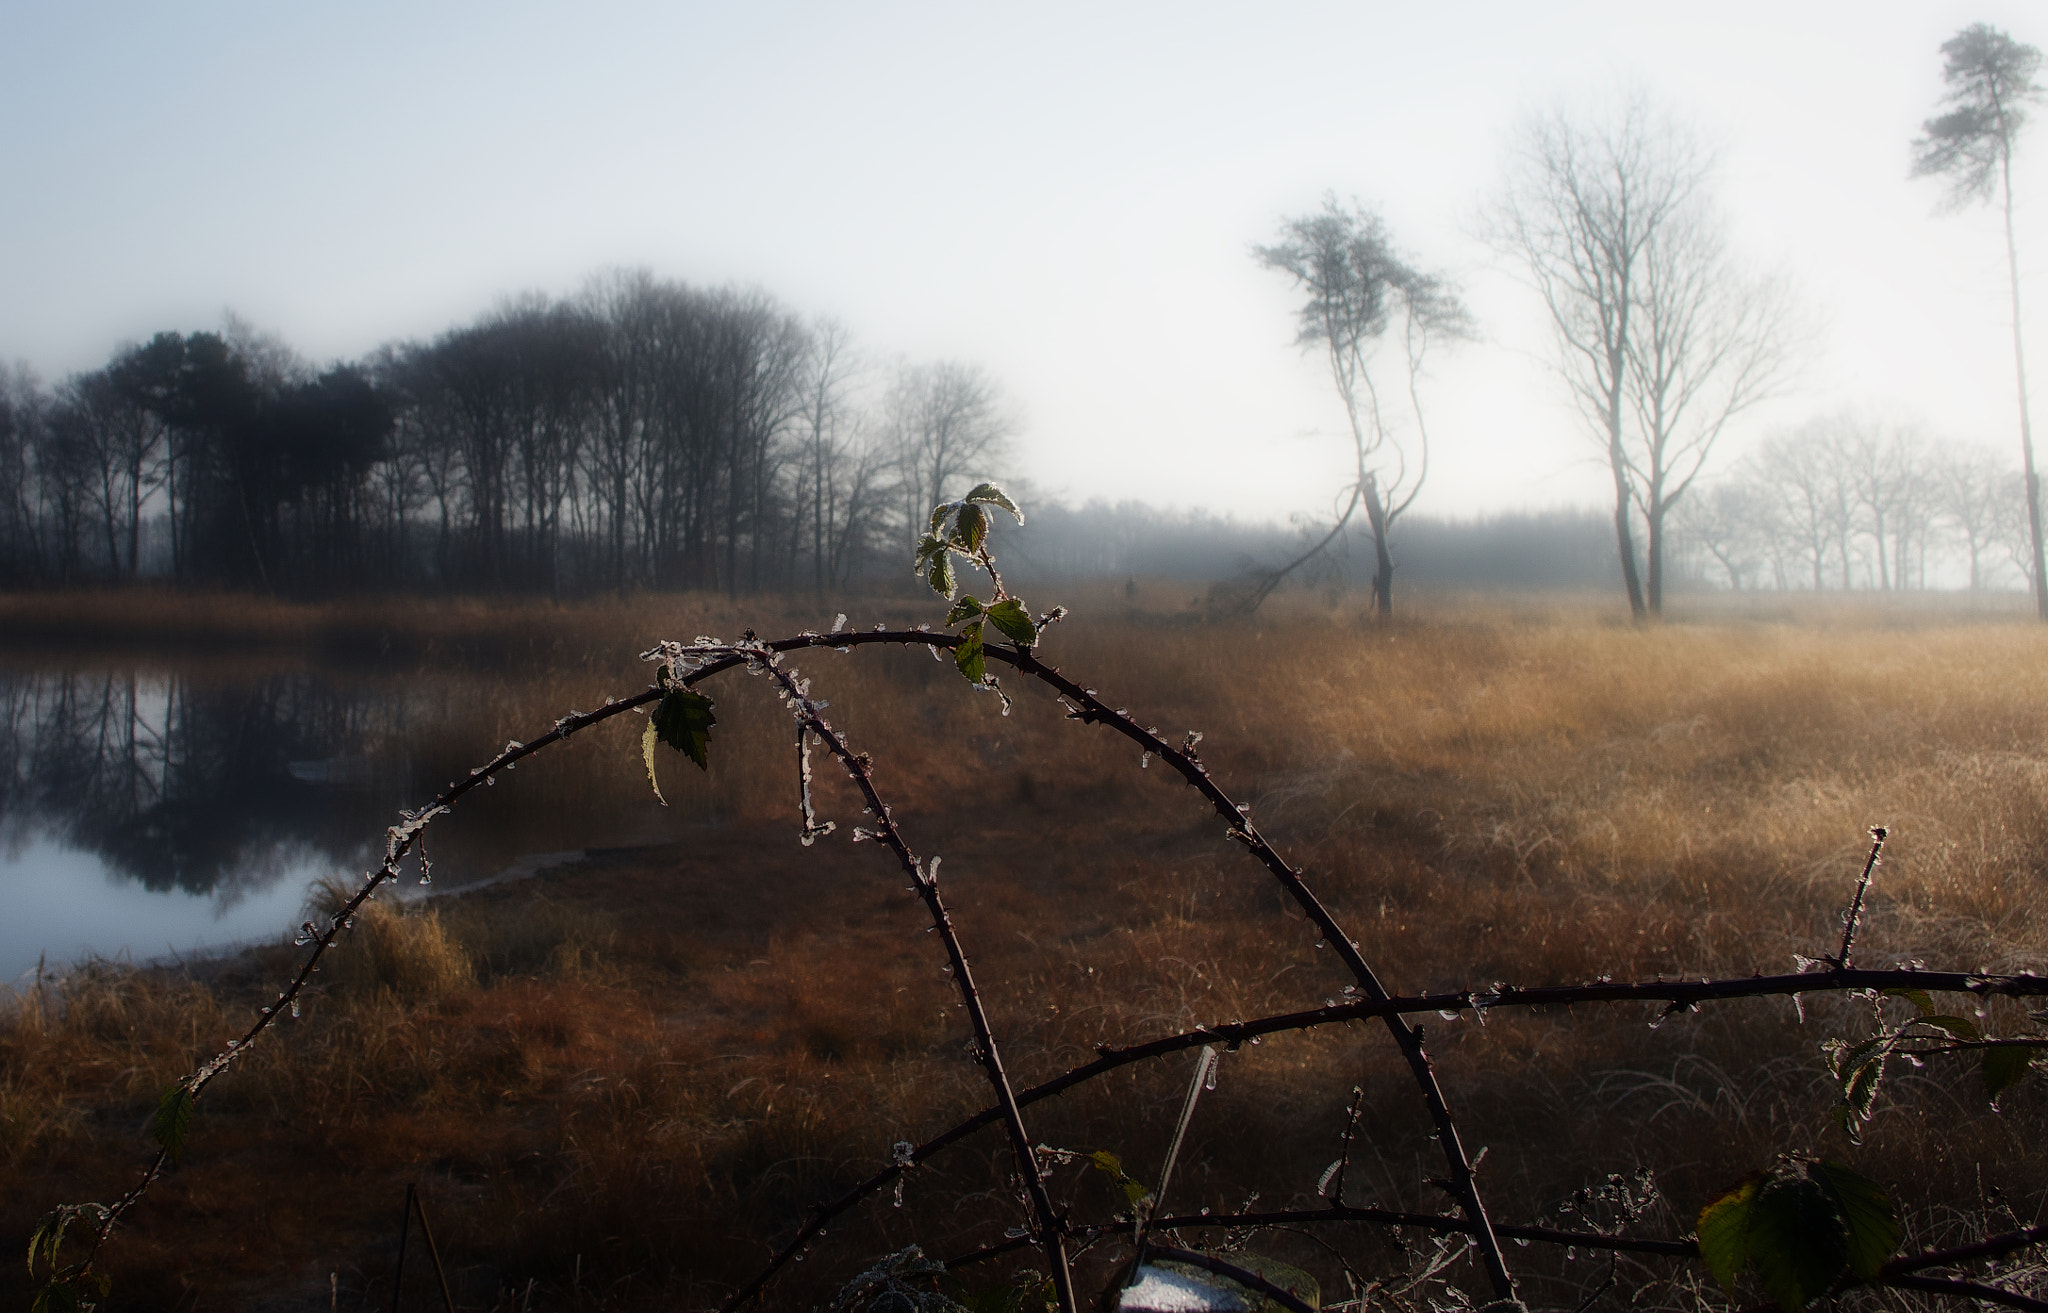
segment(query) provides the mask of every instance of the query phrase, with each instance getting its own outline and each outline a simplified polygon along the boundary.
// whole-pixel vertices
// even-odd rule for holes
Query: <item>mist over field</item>
[[[2048,563],[2035,445],[2043,24],[2019,4],[1415,9],[1301,3],[966,11],[923,5],[496,7],[55,7],[0,15],[0,289],[0,1241],[19,1245],[0,1292],[30,1309],[828,1309],[832,1313],[1870,1311],[2048,1307]]]

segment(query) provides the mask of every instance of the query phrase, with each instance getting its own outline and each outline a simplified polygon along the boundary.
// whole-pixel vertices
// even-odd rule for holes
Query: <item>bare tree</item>
[[[2011,485],[2009,468],[1982,446],[1948,448],[1934,467],[1932,494],[1942,520],[1962,543],[1967,553],[1970,591],[1980,591],[1985,586],[1985,554],[1997,541],[2002,503],[2006,500]]]
[[[1470,318],[1446,278],[1414,269],[1395,253],[1381,217],[1354,204],[1347,210],[1330,195],[1319,213],[1284,220],[1278,244],[1253,248],[1255,256],[1264,266],[1285,272],[1308,297],[1298,313],[1297,345],[1326,352],[1332,378],[1344,406],[1354,449],[1354,481],[1339,499],[1344,507],[1333,527],[1300,556],[1262,578],[1246,602],[1255,608],[1290,572],[1322,554],[1342,533],[1360,506],[1366,511],[1375,549],[1374,598],[1380,616],[1392,614],[1390,535],[1398,518],[1409,508],[1426,480],[1429,456],[1428,434],[1418,386],[1423,360],[1433,339],[1470,337]],[[1384,401],[1373,371],[1381,342],[1398,315],[1412,437]]]
[[[1703,196],[1712,162],[1690,134],[1653,114],[1639,95],[1603,124],[1574,121],[1560,111],[1529,120],[1520,133],[1507,188],[1491,219],[1494,243],[1523,264],[1549,312],[1556,342],[1557,368],[1604,450],[1613,480],[1617,544],[1632,612],[1639,619],[1662,610],[1663,518],[1691,486],[1729,422],[1783,385],[1787,358],[1788,304],[1782,291],[1736,272]],[[1632,511],[1641,512],[1647,531],[1647,588],[1635,545]]]
[[[1773,524],[1765,490],[1752,482],[1730,481],[1703,487],[1677,507],[1671,518],[1668,542],[1683,543],[1706,553],[1724,570],[1731,590],[1740,591],[1762,568],[1765,558],[1772,553]]]
[[[960,485],[970,478],[980,478],[999,460],[1011,427],[999,388],[980,367],[955,360],[934,363],[900,365],[884,403],[884,423],[897,466],[908,534],[913,540],[923,532],[931,507],[947,500],[948,490],[967,491]]]
[[[2043,91],[2033,78],[2041,62],[2041,51],[1981,22],[1964,29],[1943,45],[1946,112],[1923,123],[1923,134],[1914,144],[1913,176],[1945,176],[1950,182],[1949,204],[1956,207],[1996,198],[2002,206],[2008,268],[2031,566],[2028,572],[2040,617],[2048,622],[2048,568],[2045,564],[2039,481],[2032,444],[2022,331],[2019,276],[2014,231],[2011,158],[2015,141],[2026,121],[2028,105],[2039,100]]]
[[[1837,564],[1842,588],[1850,586],[1850,536],[1853,517],[1851,484],[1828,421],[1813,421],[1792,432],[1773,437],[1751,455],[1745,477],[1764,489],[1770,523],[1786,554],[1796,556],[1810,573],[1811,586],[1815,592],[1825,589],[1829,563]]]

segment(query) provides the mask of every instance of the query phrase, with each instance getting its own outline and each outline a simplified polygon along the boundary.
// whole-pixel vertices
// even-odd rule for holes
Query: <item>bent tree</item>
[[[1453,288],[1443,276],[1418,270],[1397,255],[1380,217],[1354,203],[1348,210],[1329,195],[1319,213],[1284,220],[1278,244],[1253,248],[1259,263],[1287,274],[1307,296],[1298,313],[1297,346],[1326,352],[1332,380],[1344,407],[1354,448],[1354,480],[1340,497],[1344,507],[1333,526],[1304,553],[1263,577],[1247,604],[1254,608],[1288,575],[1329,548],[1362,506],[1366,514],[1376,554],[1372,590],[1378,615],[1391,616],[1394,561],[1389,542],[1396,520],[1409,508],[1427,478],[1429,441],[1418,384],[1425,355],[1433,339],[1470,338],[1472,322]],[[1398,317],[1411,435],[1384,404],[1373,370],[1383,340]]]
[[[1940,176],[1949,180],[1948,204],[1955,208],[1996,198],[2002,210],[2008,270],[2013,342],[2031,558],[2030,578],[2040,618],[2048,622],[2048,573],[2045,569],[2039,482],[2032,443],[2023,338],[2011,174],[2012,150],[2027,118],[2026,106],[2041,99],[2042,89],[2035,80],[2042,53],[1988,24],[1972,24],[1943,45],[1946,112],[1924,122],[1922,135],[1914,144],[1913,177]]]

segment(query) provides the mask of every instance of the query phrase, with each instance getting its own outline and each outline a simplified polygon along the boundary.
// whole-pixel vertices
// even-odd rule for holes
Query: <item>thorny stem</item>
[[[989,654],[1057,689],[1077,708],[1069,713],[1076,720],[1105,723],[1168,763],[1230,823],[1229,837],[1244,844],[1276,879],[1334,949],[1368,999],[1384,1002],[1391,998],[1350,937],[1297,873],[1258,831],[1247,814],[1210,777],[1208,771],[1190,752],[1174,747],[1054,669],[1038,661],[1027,649],[988,649]],[[1450,1190],[1473,1225],[1473,1234],[1497,1298],[1514,1298],[1514,1283],[1498,1241],[1493,1232],[1454,1119],[1423,1046],[1421,1030],[1391,1012],[1383,1020],[1407,1062],[1430,1115],[1450,1174]]]
[[[1905,970],[1855,970],[1695,981],[1603,982],[1579,985],[1503,989],[1487,1007],[1546,1007],[1585,1003],[1657,1002],[1684,1005],[1702,1001],[1908,987],[1930,992],[2022,997],[2048,996],[2048,977],[1983,975]],[[1199,1046],[1220,1043],[1231,1049],[1260,1037],[1395,1014],[1419,1014],[1472,1009],[1472,990],[1450,993],[1395,997],[1382,1002],[1359,1001],[1241,1021],[1215,1024],[1125,1047],[1100,1046],[1098,1058],[1016,1094],[1021,1107],[1055,1096],[1119,1068]],[[892,1184],[906,1168],[892,1163],[815,1210],[802,1229],[748,1288],[721,1307],[730,1313],[836,1217]],[[984,1109],[914,1147],[905,1159],[914,1166],[997,1121],[1001,1113],[994,1107]],[[1347,1219],[1465,1231],[1464,1219],[1353,1208]],[[2048,1227],[2017,1233],[2007,1248],[1979,1247],[1954,1252],[1962,1257],[1894,1260],[1924,1266],[2001,1253],[2048,1238]],[[1525,1228],[1496,1228],[1497,1235],[1561,1243],[1587,1243],[1566,1232],[1541,1234]],[[1656,1246],[1691,1242],[1629,1242],[1647,1252],[1680,1252]],[[1207,1219],[1177,1219],[1156,1226],[1203,1224]],[[1322,1217],[1326,1209],[1305,1216]]]
[[[1828,972],[1742,979],[1589,984],[1501,990],[1485,1006],[1546,1006],[1582,1002],[1667,1001],[1684,1006],[1711,999],[1901,987],[2015,997],[2048,995],[2048,978],[1947,972],[1854,970],[1841,965]],[[544,735],[505,750],[449,787],[391,831],[385,858],[310,944],[311,950],[290,983],[231,1046],[185,1079],[194,1096],[248,1051],[251,1044],[299,997],[322,958],[377,887],[396,878],[398,865],[419,841],[428,823],[505,769],[582,729],[660,699],[667,690],[657,686],[605,703],[594,711],[565,715]],[[1118,1066],[1218,1040],[1234,1046],[1248,1038],[1349,1020],[1473,1007],[1472,992],[1383,998],[1203,1028],[1124,1049],[1105,1050],[1101,1058],[1012,1096],[1017,1108],[1054,1095]],[[1194,755],[1174,749],[1025,652],[990,646],[985,654],[1051,685],[1081,705],[1075,718],[1104,722],[1169,762],[1233,823],[1233,830],[1287,885],[1308,892],[1209,777]],[[746,1302],[833,1218],[895,1180],[905,1168],[893,1164],[816,1209],[797,1234],[754,1279],[720,1306],[729,1311]],[[958,646],[958,636],[922,629],[809,633],[757,645],[766,652],[876,645]],[[160,1176],[169,1153],[157,1151],[132,1187],[106,1209],[78,1275],[88,1274],[118,1221]],[[907,1158],[913,1165],[1005,1115],[1004,1108],[989,1108],[918,1146]],[[734,653],[709,660],[675,681],[686,687],[757,658]],[[1953,1259],[1922,1255],[1910,1260],[1917,1268],[1999,1251],[2006,1236],[1955,1252]],[[1391,1223],[1465,1230],[1470,1218]],[[1356,947],[1338,933],[1339,955],[1356,957]],[[2043,1237],[2024,1231],[2010,1248],[2035,1243]],[[1519,1238],[1542,1239],[1521,1227],[1500,1232]],[[1183,1223],[1171,1218],[1160,1229]]]
[[[1839,968],[1846,969],[1852,965],[1851,954],[1864,900],[1871,883],[1875,867],[1879,862],[1888,831],[1885,826],[1872,826],[1869,831],[1872,841],[1871,847],[1854,892],[1852,902],[1847,913],[1840,951],[1833,964]]]
[[[1034,1213],[1039,1245],[1050,1267],[1062,1313],[1078,1313],[1060,1219],[1045,1188],[1043,1174],[979,994],[964,949],[939,890],[937,879],[909,848],[872,781],[872,762],[867,756],[854,754],[807,696],[807,686],[765,653],[751,659],[782,686],[798,719],[800,735],[808,730],[846,770],[875,818],[874,837],[895,855],[927,910],[948,954],[953,980],[971,1020],[976,1055],[994,1091],[1011,1140],[1018,1171]]]
[[[1357,1127],[1365,1102],[1365,1089],[1361,1086],[1355,1086],[1347,1113],[1345,1129],[1341,1141],[1341,1151],[1331,1189],[1326,1196],[1341,1205],[1344,1201],[1346,1176],[1352,1152]]]
[[[1313,1308],[1291,1292],[1273,1283],[1257,1273],[1208,1254],[1168,1247],[1154,1246],[1154,1251],[1158,1257],[1203,1269],[1226,1277],[1259,1293],[1292,1313],[1314,1313]]]
[[[1185,1215],[1156,1219],[1150,1226],[1162,1232],[1211,1228],[1241,1230],[1329,1224],[1364,1224],[1445,1233],[1467,1233],[1470,1225],[1461,1217],[1337,1204],[1320,1209]],[[1920,1270],[2006,1254],[2048,1240],[2048,1227],[2035,1226],[1953,1249],[1927,1251],[1885,1263],[1873,1284],[1976,1298],[2034,1311],[2048,1307],[2023,1295],[1972,1281],[1915,1276]],[[1513,1240],[1613,1253],[1636,1253],[1684,1259],[1698,1257],[1698,1243],[1692,1239],[1669,1240],[1500,1223],[1496,1233]],[[1005,1240],[944,1261],[948,1271],[972,1266],[1022,1248],[1023,1240]],[[1078,1237],[1085,1241],[1107,1233],[1130,1230],[1131,1222],[1122,1221],[1108,1227],[1087,1229]]]

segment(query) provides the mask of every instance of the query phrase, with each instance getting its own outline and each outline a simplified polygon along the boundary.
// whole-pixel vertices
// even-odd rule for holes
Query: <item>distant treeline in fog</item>
[[[521,299],[429,341],[402,343],[321,371],[236,323],[221,332],[167,333],[117,351],[107,365],[45,386],[21,368],[0,383],[0,579],[16,587],[160,580],[312,596],[372,588],[550,593],[615,589],[822,590],[908,578],[908,547],[933,504],[1003,466],[1012,425],[1000,388],[980,367],[953,361],[864,364],[838,325],[806,322],[760,292],[700,288],[618,272],[567,299]],[[1135,505],[1066,507],[1038,499],[1029,525],[1004,548],[1027,575],[1216,579],[1271,565],[1297,548],[1293,531]],[[1541,584],[1606,583],[1597,520],[1567,515],[1410,527],[1409,579]],[[1339,556],[1318,577],[1355,577],[1355,565]]]
[[[23,367],[0,375],[0,585],[37,587],[153,580],[306,596],[381,589],[555,594],[647,588],[814,592],[908,582],[908,550],[933,504],[1005,468],[1014,423],[996,380],[972,363],[864,360],[838,324],[806,321],[760,292],[701,288],[620,271],[567,298],[525,297],[428,341],[400,343],[321,371],[247,328],[159,336],[118,350],[106,365],[45,386]],[[1675,518],[1673,582],[1743,587],[1896,587],[2013,581],[2024,535],[2023,493],[1997,462],[1844,419],[1766,445],[1731,481],[1691,491]],[[1032,496],[1028,527],[1005,535],[1004,553],[1026,577],[1136,577],[1198,582],[1253,576],[1295,555],[1313,532],[1130,503],[1071,506]],[[1404,587],[1608,588],[1620,579],[1607,515],[1562,511],[1462,519],[1404,518],[1395,545]],[[1298,576],[1309,587],[1370,582],[1372,552],[1339,549]]]

